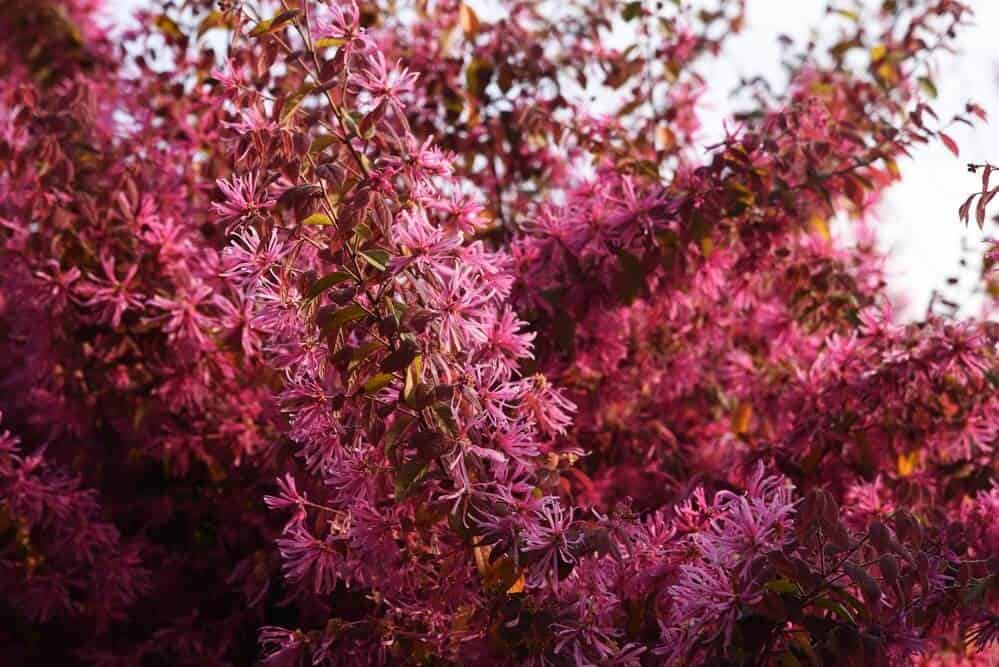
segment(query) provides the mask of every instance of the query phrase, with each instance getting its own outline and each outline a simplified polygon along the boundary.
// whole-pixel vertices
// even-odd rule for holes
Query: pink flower
[[[452,164],[456,158],[453,154],[449,154],[433,144],[433,139],[429,137],[419,146],[411,139],[409,143],[409,162],[414,168],[414,175],[418,178],[426,178],[432,176],[450,176],[454,170]]]
[[[476,201],[472,195],[463,193],[456,188],[447,199],[436,198],[430,203],[430,207],[444,212],[448,215],[448,220],[455,229],[467,234],[473,234],[486,223],[482,205]]]
[[[668,590],[675,604],[671,613],[671,622],[682,628],[687,628],[693,638],[708,627],[712,631],[719,627],[724,636],[726,645],[730,644],[737,616],[744,606],[755,604],[761,600],[763,592],[762,587],[750,586],[738,575],[726,569],[719,564],[708,561],[700,561],[680,566],[678,580]]]
[[[540,448],[536,435],[530,426],[522,421],[518,421],[509,424],[500,430],[494,431],[490,443],[493,448],[505,456],[524,465],[530,465],[530,460],[540,455]]]
[[[338,1],[325,4],[330,16],[318,18],[317,24],[313,29],[313,38],[317,40],[332,40],[343,43],[351,42],[358,34],[359,28],[359,9],[353,0],[346,2]]]
[[[149,301],[150,306],[166,311],[165,315],[154,319],[154,321],[165,321],[163,328],[171,341],[184,340],[193,342],[200,346],[208,345],[207,331],[211,322],[210,318],[199,310],[199,307],[208,302],[213,290],[207,284],[196,281],[189,285],[180,288],[175,296],[156,295]]]
[[[293,527],[300,526],[307,517],[306,506],[308,502],[305,496],[299,493],[293,476],[289,473],[282,478],[278,478],[277,482],[280,492],[278,496],[264,495],[264,503],[271,509],[294,509],[292,516],[282,530],[285,534]]]
[[[289,582],[307,584],[315,594],[326,594],[330,592],[340,577],[341,559],[337,554],[336,543],[340,538],[331,533],[322,541],[313,536],[305,527],[299,524],[294,524],[285,532],[285,536],[276,541],[283,559],[282,571]]]
[[[558,587],[560,565],[573,565],[578,557],[574,550],[582,544],[582,534],[572,529],[574,509],[563,509],[558,497],[545,497],[537,511],[537,522],[527,526],[524,537],[524,552],[530,556],[533,562],[529,570],[529,583],[533,586],[549,585],[557,593]]]
[[[285,246],[279,239],[277,229],[272,229],[265,244],[256,229],[250,225],[240,229],[234,234],[232,242],[222,252],[222,258],[225,269],[222,276],[238,278],[241,284],[251,288],[279,262],[287,253]]]
[[[458,351],[483,344],[487,339],[485,316],[485,307],[492,295],[491,290],[478,282],[475,272],[463,265],[451,271],[442,278],[442,285],[433,287],[429,281],[419,283],[418,288],[427,302],[429,308],[435,312],[438,318],[437,325],[443,347],[452,351]]]
[[[85,297],[83,304],[90,306],[101,307],[101,318],[109,321],[110,325],[114,328],[120,327],[122,315],[130,308],[141,308],[144,303],[142,297],[134,292],[139,265],[134,263],[127,269],[124,277],[120,280],[116,274],[116,260],[114,256],[107,255],[101,258],[101,265],[104,271],[104,279],[89,273],[89,280],[78,284],[77,291]]]
[[[244,176],[233,176],[230,180],[218,179],[216,183],[223,196],[223,200],[212,204],[214,210],[220,217],[220,222],[231,223],[243,220],[260,212],[270,208],[274,205],[274,201],[264,193],[259,192],[256,177],[252,172]]]
[[[394,68],[389,69],[384,56],[380,50],[374,50],[364,54],[365,64],[352,78],[352,83],[359,88],[369,93],[375,104],[386,103],[394,108],[400,114],[406,110],[401,96],[411,92],[419,74],[409,72],[406,68],[401,67],[401,62],[397,62]]]
[[[551,385],[543,375],[536,375],[531,378],[528,388],[522,393],[521,406],[533,417],[542,433],[550,437],[564,434],[572,421],[571,414],[576,411],[576,406]]]
[[[306,653],[306,644],[305,637],[300,631],[292,631],[274,626],[263,626],[259,632],[259,641],[265,657],[262,663],[268,667],[296,667],[300,665]]]
[[[50,304],[56,312],[61,311],[68,304],[71,297],[71,286],[81,277],[82,273],[76,266],[64,271],[56,260],[49,260],[45,263],[46,269],[41,269],[35,272],[35,276],[44,286],[44,303]]]
[[[472,372],[473,387],[478,401],[484,411],[483,417],[489,420],[493,426],[503,427],[509,424],[511,415],[514,411],[524,390],[523,386],[517,383],[508,382],[503,368],[497,363],[476,366]]]
[[[240,292],[236,292],[231,299],[219,294],[214,295],[212,302],[219,310],[219,323],[225,328],[236,333],[239,337],[239,343],[244,355],[248,357],[254,357],[259,354],[262,346],[261,331],[254,327],[254,314],[255,302]]]
[[[218,81],[227,92],[233,92],[238,90],[242,83],[242,76],[241,72],[236,70],[232,59],[226,58],[221,67],[211,69],[211,76]]]
[[[392,258],[391,263],[392,270],[397,271],[411,265],[421,271],[436,272],[453,260],[454,252],[461,246],[461,238],[456,234],[446,232],[438,227],[433,226],[427,219],[425,212],[421,209],[405,209],[398,214],[393,229],[395,240],[402,248],[406,255]]]
[[[494,357],[502,366],[509,375],[521,360],[533,358],[532,344],[536,334],[526,330],[527,324],[518,318],[511,308],[506,307],[498,313],[492,313],[487,345]]]

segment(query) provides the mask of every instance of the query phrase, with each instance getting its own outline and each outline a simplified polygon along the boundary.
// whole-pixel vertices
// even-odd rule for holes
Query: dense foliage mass
[[[947,127],[986,119],[975,103],[949,122],[933,113],[933,67],[972,16],[958,0],[836,3],[812,45],[786,48],[787,89],[750,80],[719,144],[699,147],[699,99],[710,82],[697,73],[744,21],[744,3],[732,1],[509,0],[487,13],[455,0],[222,0],[165,0],[122,35],[102,25],[99,0],[8,0],[0,12],[0,574],[3,654],[10,664],[207,665],[523,664],[528,665],[988,665],[999,656],[999,331],[992,321],[999,294],[999,245],[985,251],[982,316],[963,320],[932,310],[918,323],[894,318],[875,241],[875,205],[914,146],[935,140],[958,152]],[[993,166],[973,165],[983,182],[959,215],[986,225]],[[849,234],[830,235],[832,219],[851,219]]]

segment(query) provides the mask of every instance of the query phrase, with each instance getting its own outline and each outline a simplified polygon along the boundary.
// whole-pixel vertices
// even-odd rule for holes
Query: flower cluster
[[[486,21],[467,2],[165,0],[113,38],[90,0],[15,1],[0,19],[0,143],[0,397],[6,431],[0,436],[0,610],[13,621],[2,635],[19,659],[102,664],[511,664],[544,665],[769,664],[989,664],[999,650],[998,329],[985,318],[960,320],[930,311],[922,322],[895,319],[876,241],[877,203],[914,145],[936,140],[957,152],[947,125],[985,116],[975,104],[945,124],[928,104],[936,53],[949,49],[971,11],[958,0],[852,3],[828,14],[832,41],[789,52],[787,89],[747,83],[748,112],[735,115],[707,157],[698,149],[701,63],[743,26],[745,3],[504,2],[500,19]],[[959,212],[984,226],[993,167],[983,164],[982,188]],[[994,293],[994,248],[990,249],[981,280]],[[829,230],[839,217],[855,221],[847,240]],[[627,49],[612,48],[608,29],[632,40]]]

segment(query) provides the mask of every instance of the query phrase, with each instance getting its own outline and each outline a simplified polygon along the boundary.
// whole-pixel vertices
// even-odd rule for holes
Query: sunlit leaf
[[[330,218],[330,217],[323,213],[314,213],[303,220],[302,224],[310,226],[318,226],[333,225],[334,223]]]
[[[477,34],[479,30],[480,24],[479,18],[473,9],[467,3],[462,2],[459,8],[459,21],[462,31],[467,39],[473,39]]]

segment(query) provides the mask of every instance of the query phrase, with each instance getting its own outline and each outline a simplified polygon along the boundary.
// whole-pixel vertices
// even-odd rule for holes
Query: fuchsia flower
[[[453,172],[453,163],[456,156],[449,154],[433,144],[432,138],[427,138],[423,143],[417,146],[415,142],[411,140],[409,146],[409,160],[416,169],[415,174],[417,178],[425,178],[435,176],[451,176]]]
[[[508,373],[513,371],[516,363],[523,359],[533,359],[532,344],[536,334],[533,332],[523,331],[527,324],[518,319],[515,313],[508,307],[501,312],[493,315],[487,342],[491,350],[497,355],[498,361]]]
[[[494,433],[490,442],[493,449],[501,453],[505,457],[512,459],[522,465],[530,465],[531,459],[540,455],[541,451],[537,436],[529,424],[522,422],[512,422]]]
[[[237,278],[245,285],[251,288],[270,271],[275,268],[277,264],[288,251],[279,239],[277,229],[272,229],[265,243],[255,228],[248,226],[239,230],[234,234],[232,243],[223,250],[222,258],[225,269],[222,276]]]
[[[487,340],[485,307],[492,295],[488,286],[479,283],[477,273],[463,265],[448,271],[442,278],[440,288],[436,287],[429,281],[420,281],[418,288],[437,317],[437,326],[444,348],[455,351],[482,344]]]
[[[234,176],[231,180],[219,179],[215,182],[223,196],[223,200],[212,204],[213,208],[220,217],[220,221],[230,224],[241,221],[273,206],[275,202],[264,193],[259,192],[256,177],[253,173],[242,176]]]
[[[391,266],[394,272],[413,264],[417,269],[433,274],[447,269],[456,251],[461,245],[461,238],[457,235],[446,231],[431,224],[422,209],[400,211],[393,230],[396,241],[407,254],[392,259]]]
[[[516,405],[523,393],[523,387],[517,383],[509,382],[501,365],[495,363],[476,366],[472,372],[472,379],[475,395],[484,410],[484,416],[491,421],[494,426],[501,427],[507,425]]]
[[[246,4],[160,1],[119,39],[96,24],[87,0],[7,0],[0,25],[0,408],[6,416],[0,442],[0,558],[0,609],[12,631],[0,632],[2,655],[14,663],[334,665],[446,664],[609,665],[821,662],[835,665],[987,658],[997,643],[997,328],[982,319],[958,320],[939,299],[921,322],[904,323],[891,310],[873,209],[916,144],[953,141],[939,130],[984,114],[976,105],[940,123],[917,91],[933,89],[934,55],[951,49],[969,10],[959,0],[909,0],[904,11],[831,12],[829,29],[872,62],[788,46],[789,84],[769,90],[748,82],[747,108],[713,148],[698,147],[699,99],[710,84],[695,69],[745,24],[745,2],[717,3],[719,10],[572,0],[553,14],[547,3],[506,2],[481,16],[466,2],[433,2],[387,14],[382,3],[306,0],[257,14]],[[972,165],[983,185],[958,213],[985,221],[994,166]],[[642,48],[610,48],[603,25],[635,26]],[[205,48],[201,33],[221,28],[229,36],[222,61]],[[987,255],[979,290],[994,308],[994,258]],[[827,219],[855,219],[857,233],[829,236]],[[596,85],[617,111],[598,116],[588,95]]]
[[[119,279],[116,273],[116,258],[112,256],[105,256],[100,259],[105,278],[89,274],[89,280],[79,283],[76,289],[84,298],[82,302],[86,305],[102,308],[102,319],[107,320],[114,329],[120,327],[122,316],[127,310],[141,308],[144,303],[143,297],[133,291],[139,267],[135,263],[127,269],[123,278]]]
[[[300,632],[272,626],[266,626],[259,629],[259,639],[265,658],[263,663],[269,667],[292,667],[299,664],[306,653],[305,637]]]
[[[533,586],[549,585],[557,594],[559,583],[559,566],[570,566],[576,563],[577,557],[575,550],[582,542],[582,535],[572,530],[574,509],[564,509],[556,497],[545,497],[542,501],[537,513],[538,522],[527,525],[524,536],[524,552],[532,557],[533,562],[529,570],[529,583]]]
[[[475,233],[485,222],[483,215],[483,207],[471,195],[463,193],[459,190],[455,190],[447,200],[436,198],[430,203],[431,207],[447,213],[451,222],[456,229],[467,234]]]
[[[253,357],[259,354],[262,346],[261,331],[254,327],[254,316],[255,302],[240,291],[231,299],[219,294],[214,295],[211,303],[219,309],[219,323],[227,330],[237,332],[241,348],[246,357]]]
[[[253,106],[248,108],[243,108],[238,111],[238,118],[234,121],[224,121],[225,126],[240,135],[260,135],[267,138],[281,131],[280,125],[274,120],[268,117],[260,107]],[[217,184],[224,194],[229,194],[217,180]],[[252,186],[252,176],[247,176],[250,185]],[[238,186],[234,182],[232,186]],[[254,188],[250,187],[250,192]]]
[[[754,557],[782,548],[791,537],[791,521],[794,513],[793,486],[778,477],[764,477],[764,468],[760,464],[748,482],[746,495],[737,495],[722,490],[714,498],[715,516],[709,522],[710,529],[700,534],[696,540],[699,547],[710,562],[728,565],[735,559],[748,566]]]
[[[208,286],[199,282],[195,282],[184,288],[175,297],[156,295],[149,302],[150,306],[165,311],[165,314],[157,318],[163,321],[162,328],[171,341],[182,340],[193,342],[200,346],[208,345],[207,331],[210,325],[210,318],[198,309],[208,302],[213,290]]]
[[[360,89],[369,93],[375,104],[388,104],[398,113],[403,113],[405,109],[402,96],[413,91],[413,87],[419,75],[401,66],[401,62],[397,62],[395,66],[391,68],[387,65],[384,54],[379,50],[373,50],[365,53],[365,62],[361,69],[352,78],[351,82]]]
[[[224,61],[221,67],[213,68],[211,72],[212,77],[218,81],[227,92],[232,92],[237,91],[242,84],[242,73],[236,69],[232,60],[227,58]]]
[[[347,2],[332,2],[325,5],[324,9],[328,12],[328,16],[322,16],[313,29],[312,35],[315,40],[328,39],[345,44],[351,42],[359,33],[359,11],[355,2],[351,0]]]
[[[278,496],[264,495],[264,501],[270,509],[293,509],[294,511],[284,528],[285,532],[290,528],[301,524],[307,516],[306,507],[308,502],[305,496],[298,491],[294,478],[288,473],[284,478],[278,478],[277,482],[280,492]]]
[[[323,540],[319,540],[300,524],[296,524],[286,529],[285,536],[277,541],[284,562],[282,569],[285,577],[289,582],[306,584],[315,594],[325,594],[331,592],[340,575],[341,565],[335,544],[339,538],[331,533]]]
[[[551,437],[564,433],[571,421],[571,415],[577,407],[557,390],[551,386],[545,377],[540,375],[535,375],[522,395],[521,402],[524,407],[535,419],[541,432]]]
[[[37,270],[35,275],[45,286],[44,298],[46,303],[51,304],[54,310],[60,311],[67,306],[72,295],[71,286],[81,277],[82,273],[76,266],[64,271],[55,260],[46,261],[46,269]]]
[[[193,245],[187,236],[183,225],[172,219],[163,219],[158,216],[149,216],[143,224],[141,235],[144,241],[155,248],[159,259],[164,265],[181,266],[187,263],[193,250]]]

